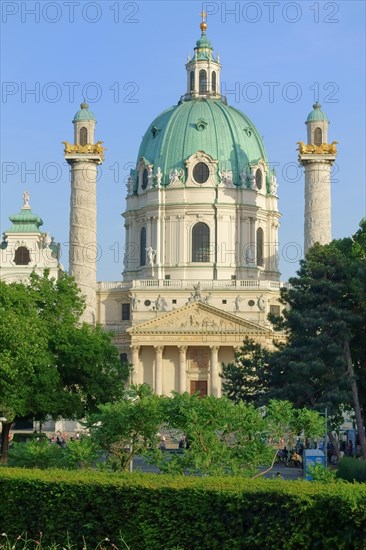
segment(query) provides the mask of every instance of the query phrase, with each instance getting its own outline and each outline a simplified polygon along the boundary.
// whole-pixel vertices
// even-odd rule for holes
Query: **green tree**
[[[266,407],[258,408],[240,401],[236,404],[227,398],[216,398],[212,396],[202,398],[197,395],[173,393],[172,397],[158,396],[153,393],[150,387],[145,385],[133,386],[124,392],[123,397],[114,403],[100,405],[98,412],[88,416],[87,423],[90,430],[92,443],[106,455],[106,465],[115,470],[129,470],[134,456],[140,454],[164,472],[185,475],[239,475],[248,477],[265,473],[258,474],[258,468],[265,466],[272,467],[275,460],[279,443],[284,439],[289,442],[305,430],[309,437],[319,437],[324,431],[324,421],[318,413],[313,411],[297,411],[290,402],[270,401]],[[160,436],[159,432],[166,430],[185,435],[190,447],[182,452],[171,454],[161,450],[159,446]]]
[[[164,398],[154,394],[149,386],[145,384],[140,386],[133,386],[124,392],[123,396],[117,402],[100,405],[97,412],[88,416],[87,425],[90,430],[92,441],[106,454],[107,462],[114,470],[129,470],[131,462],[134,456],[157,446],[159,429],[163,421],[163,412],[162,403]]]
[[[225,395],[236,403],[242,400],[247,403],[252,403],[256,405],[262,405],[267,396],[269,388],[269,364],[270,352],[255,341],[249,338],[245,338],[242,347],[235,355],[234,361],[222,365],[222,388]]]
[[[309,407],[322,410],[326,407],[330,416],[338,422],[343,409],[354,409],[361,444],[362,454],[366,460],[366,445],[360,400],[360,387],[365,387],[365,324],[366,314],[365,283],[366,225],[363,221],[359,232],[351,239],[344,239],[322,246],[317,244],[310,249],[298,272],[297,277],[291,278],[289,287],[281,290],[282,303],[288,305],[281,318],[272,319],[276,328],[285,331],[288,343],[271,356],[270,365],[271,379],[269,396],[290,400],[298,407]]]
[[[95,410],[98,404],[116,399],[123,391],[127,367],[120,364],[117,351],[111,342],[111,337],[98,326],[94,327],[78,322],[84,307],[84,301],[73,279],[64,273],[56,281],[46,274],[42,277],[32,273],[28,284],[15,283],[7,284],[0,280],[0,415],[2,419],[2,436],[1,459],[6,462],[9,431],[12,423],[18,417],[29,417],[42,420],[47,416],[70,418],[81,418],[89,411]]]
[[[248,477],[265,473],[258,474],[258,467],[268,466],[267,471],[272,467],[276,457],[278,444],[283,438],[290,439],[301,432],[306,427],[309,436],[319,436],[324,429],[324,422],[316,412],[310,412],[305,418],[300,415],[289,402],[271,401],[265,408],[257,408],[240,400],[237,404],[227,398],[216,398],[212,396],[201,398],[196,394],[194,395],[174,393],[172,398],[166,398],[163,403],[164,411],[164,424],[169,428],[184,433],[189,442],[189,448],[181,454],[175,454],[172,458],[156,450],[152,452],[152,459],[162,471],[184,474],[225,475],[239,475]]]

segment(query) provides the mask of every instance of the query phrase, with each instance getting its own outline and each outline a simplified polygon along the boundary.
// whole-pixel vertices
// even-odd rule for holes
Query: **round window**
[[[258,189],[261,189],[262,187],[262,174],[261,170],[258,169],[256,172],[255,178],[256,180],[256,185]]]
[[[149,306],[151,305],[151,301],[149,300],[145,300],[144,305],[148,307]]]
[[[252,307],[253,305],[254,307],[255,303],[253,300],[249,300],[248,303],[248,305]]]
[[[196,182],[200,184],[204,183],[208,180],[209,176],[209,168],[205,163],[201,162],[200,162],[195,165],[195,166],[193,170],[193,177]]]
[[[142,185],[141,185],[143,190],[145,190],[147,188],[148,180],[148,172],[146,168],[145,168],[142,175]]]

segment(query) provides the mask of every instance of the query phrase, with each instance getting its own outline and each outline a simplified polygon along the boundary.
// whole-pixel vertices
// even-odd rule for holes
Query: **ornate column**
[[[331,240],[331,170],[337,155],[336,142],[328,143],[328,134],[329,120],[326,114],[321,110],[321,106],[317,101],[313,106],[313,111],[309,114],[305,123],[307,127],[307,144],[299,141],[299,163],[304,166],[305,176],[305,205],[304,228],[304,255],[311,246],[318,241],[321,245],[328,244]]]
[[[186,355],[188,347],[189,346],[180,346],[179,349],[179,389],[180,393],[184,393],[187,390],[186,385],[187,387],[186,380]]]
[[[219,346],[210,346],[211,352],[210,364],[211,376],[211,395],[217,397],[221,397],[221,379],[219,375],[218,354]]]
[[[70,225],[69,250],[69,272],[74,278],[86,300],[86,307],[80,319],[94,325],[97,321],[96,312],[97,303],[96,298],[96,263],[98,258],[97,229],[96,221],[97,217],[96,191],[97,173],[97,166],[102,164],[104,159],[104,149],[99,141],[94,144],[94,133],[96,122],[94,115],[89,109],[87,103],[83,102],[73,119],[74,129],[74,144],[64,141],[65,148],[64,152],[66,161],[71,167]]]
[[[305,202],[304,225],[304,255],[311,246],[317,242],[323,245],[328,244],[331,240],[331,169],[336,157],[336,156],[321,154],[317,155],[309,153],[299,155],[300,162],[304,166],[305,174]]]
[[[162,395],[163,391],[163,354],[164,346],[155,346],[155,393],[158,395]]]
[[[133,371],[131,374],[131,380],[133,384],[136,384],[143,383],[143,373],[140,372],[139,355],[140,346],[136,345],[132,345],[132,359]]]

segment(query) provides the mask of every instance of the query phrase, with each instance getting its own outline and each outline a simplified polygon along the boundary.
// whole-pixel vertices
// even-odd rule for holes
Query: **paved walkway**
[[[277,464],[267,473],[263,476],[270,479],[272,478],[276,478],[278,473],[280,474],[283,479],[290,480],[295,480],[303,478],[303,470],[300,468],[291,467],[287,467],[282,464]],[[133,465],[133,471],[138,471],[148,473],[159,473],[159,470],[156,466],[148,464],[142,457],[138,456],[134,458]]]

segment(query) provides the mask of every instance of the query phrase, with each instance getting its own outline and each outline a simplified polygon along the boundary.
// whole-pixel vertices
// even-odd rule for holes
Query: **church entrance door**
[[[190,393],[191,395],[198,391],[200,395],[200,397],[204,397],[207,396],[207,389],[208,389],[207,385],[207,381],[201,380],[191,380],[190,383]]]

